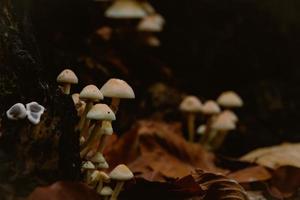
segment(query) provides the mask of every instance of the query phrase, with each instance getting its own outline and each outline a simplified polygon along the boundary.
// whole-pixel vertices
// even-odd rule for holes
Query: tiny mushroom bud
[[[111,121],[114,121],[116,118],[114,112],[105,104],[97,104],[92,107],[92,109],[88,112],[87,117],[87,119],[96,121],[95,126],[92,131],[85,145],[83,145],[83,149],[81,153],[82,158],[91,148],[93,144],[99,140],[100,140],[99,145],[99,146],[103,147],[104,145],[102,142],[106,143],[103,137],[104,136],[108,134],[108,132],[112,134],[112,130]]]
[[[192,142],[194,141],[195,129],[195,125],[196,113],[198,113],[202,111],[202,104],[200,100],[195,96],[188,96],[184,98],[179,107],[180,110],[186,113],[187,113],[187,122],[189,137],[189,141]]]
[[[100,90],[102,92],[103,96],[112,98],[112,101],[110,106],[112,110],[116,113],[118,109],[120,101],[120,99],[124,98],[127,99],[134,99],[135,97],[135,95],[133,89],[124,81],[120,79],[117,79],[113,78],[111,79],[110,79],[104,84]]]
[[[135,0],[116,0],[105,12],[105,16],[109,18],[126,19],[138,18],[142,18],[146,16],[147,15],[146,11],[142,8],[141,4]]]
[[[36,125],[37,124],[40,122],[40,119],[45,110],[45,108],[41,105],[36,102],[32,102],[27,104],[26,105],[27,113],[27,117],[30,122]]]
[[[196,131],[199,135],[203,135],[206,131],[206,125],[200,125],[197,129],[197,131]]]
[[[57,82],[62,85],[62,90],[64,94],[70,94],[71,84],[76,84],[78,83],[78,79],[76,75],[73,71],[69,69],[64,69],[57,77]]]
[[[27,116],[27,112],[25,106],[21,103],[17,103],[15,104],[8,110],[7,110],[6,114],[8,118],[8,119],[13,120],[23,119]]]
[[[110,199],[111,200],[116,200],[121,191],[123,186],[125,182],[126,181],[131,180],[134,176],[133,174],[127,166],[123,164],[119,165],[112,170],[109,175],[111,179],[118,181],[115,187],[112,195]]]
[[[226,108],[242,107],[243,105],[243,101],[240,96],[236,93],[232,91],[228,91],[224,92],[219,96],[217,100],[218,104]]]
[[[88,131],[90,120],[85,118],[87,117],[86,116],[89,111],[92,107],[95,101],[96,103],[104,98],[102,94],[98,88],[94,85],[89,85],[85,87],[84,87],[80,93],[79,98],[84,101],[86,102],[85,110],[84,111],[79,122],[79,124],[78,126],[81,131],[81,136],[87,136],[85,135],[89,132]]]
[[[108,200],[109,196],[112,195],[113,191],[109,186],[105,186],[105,188],[104,186],[100,192],[100,195],[104,197],[104,200]]]

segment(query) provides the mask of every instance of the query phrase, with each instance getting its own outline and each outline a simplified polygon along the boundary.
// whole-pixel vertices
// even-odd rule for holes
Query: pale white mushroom
[[[233,112],[230,110],[226,110],[224,111],[219,115],[225,116],[225,117],[230,119],[234,122],[238,122],[238,120],[239,120],[237,115]]]
[[[86,104],[84,101],[80,100],[80,98],[78,97],[80,97],[79,93],[76,93],[72,94],[72,99],[74,103],[75,107],[77,111],[77,115],[79,116],[83,116],[82,115],[84,112]]]
[[[85,137],[86,139],[86,133],[87,135],[88,131],[90,120],[85,118],[87,117],[86,116],[89,111],[93,106],[94,102],[98,102],[104,98],[102,94],[98,88],[94,85],[89,85],[85,87],[84,87],[80,93],[79,96],[80,99],[86,102],[85,110],[84,111],[80,119],[78,127],[81,132],[81,134],[80,135]]]
[[[137,26],[138,31],[147,32],[161,32],[163,30],[163,26],[165,22],[164,18],[160,15],[158,14],[154,14],[145,17],[139,22],[138,27]]]
[[[112,98],[112,101],[110,106],[112,110],[116,113],[118,109],[120,103],[120,99],[134,99],[135,97],[134,91],[133,90],[124,80],[112,78],[113,79],[110,79],[104,84],[100,90],[104,97],[108,97]]]
[[[8,118],[8,119],[12,120],[16,120],[23,119],[27,116],[27,112],[25,106],[21,103],[17,103],[15,104],[8,110],[7,110],[6,114]]]
[[[81,169],[82,172],[86,172],[86,182],[88,183],[90,180],[90,178],[92,174],[96,169],[96,168],[92,162],[88,161],[84,162],[83,163]]]
[[[198,133],[196,134],[203,135],[206,131],[206,125],[204,124],[202,125],[201,125],[198,127],[196,132]]]
[[[72,84],[76,84],[78,83],[78,79],[76,75],[73,71],[69,69],[64,69],[57,77],[57,82],[62,85],[62,88],[61,88],[64,94],[70,94],[71,86]]]
[[[217,114],[221,112],[221,110],[217,103],[216,102],[212,100],[209,100],[205,102],[202,107],[202,113],[206,115],[213,115]]]
[[[200,100],[195,96],[188,96],[184,98],[179,107],[179,109],[187,114],[187,124],[189,136],[189,141],[192,142],[194,141],[195,130],[195,126],[196,114],[201,112],[202,110],[202,104]]]
[[[109,198],[109,196],[111,196],[113,192],[113,191],[109,186],[105,186],[105,188],[104,186],[100,192],[100,195],[103,196],[104,200],[108,200]]]
[[[233,91],[228,91],[224,92],[219,96],[217,100],[218,104],[226,108],[230,108],[241,107],[243,106],[243,101],[239,95]]]
[[[133,174],[127,166],[123,164],[119,165],[112,170],[109,175],[111,179],[116,180],[117,182],[112,195],[111,196],[110,200],[116,200],[121,191],[123,186],[125,182],[126,181],[131,180],[134,176]]]
[[[116,0],[105,12],[105,16],[109,18],[125,19],[138,18],[142,18],[146,16],[147,14],[145,10],[144,10],[139,2],[135,0]]]
[[[33,102],[26,104],[27,116],[28,120],[32,123],[36,125],[40,122],[41,117],[45,110],[45,108],[41,105],[36,102]]]
[[[97,104],[92,107],[92,109],[88,112],[87,117],[87,119],[96,121],[95,126],[87,140],[86,144],[84,145],[83,146],[83,150],[81,151],[81,155],[82,157],[88,153],[94,143],[100,140],[99,145],[99,147],[97,151],[101,150],[99,148],[103,147],[104,148],[105,139],[102,137],[106,137],[108,133],[112,134],[113,130],[111,124],[111,122],[115,120],[116,118],[114,112],[105,104]]]

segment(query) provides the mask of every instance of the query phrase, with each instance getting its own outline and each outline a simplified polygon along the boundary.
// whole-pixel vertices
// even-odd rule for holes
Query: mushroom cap
[[[237,115],[233,112],[230,110],[225,110],[219,115],[224,115],[226,117],[230,119],[234,122],[237,122],[239,120]]]
[[[207,128],[205,124],[204,124],[202,125],[201,125],[198,127],[196,132],[201,135],[205,133],[206,129]]]
[[[112,78],[113,79],[110,79],[104,84],[100,90],[105,97],[118,98],[126,98],[131,99],[135,98],[135,95],[133,90],[124,80]]]
[[[27,111],[33,113],[39,114],[43,114],[45,110],[45,108],[41,105],[36,102],[29,102],[31,103],[27,103],[26,106]]]
[[[230,118],[222,116],[223,115],[218,115],[220,116],[216,117],[215,122],[214,120],[211,126],[212,129],[219,131],[225,131],[234,130],[236,127],[235,123]]]
[[[200,100],[195,96],[188,96],[184,98],[179,107],[180,110],[186,112],[201,112],[202,110],[202,104]]]
[[[139,31],[154,32],[161,32],[163,30],[164,20],[162,16],[158,14],[154,14],[156,15],[150,15],[143,18],[139,23],[137,28]]]
[[[121,19],[122,18],[126,19],[135,18],[141,18],[147,15],[146,11],[144,10],[140,4],[140,3],[135,0],[116,0],[105,12],[105,16],[109,18],[117,18]]]
[[[57,77],[57,81],[58,83],[62,83],[77,84],[78,83],[78,79],[76,75],[73,71],[69,69],[66,69],[62,71]]]
[[[233,91],[228,91],[221,93],[222,94],[218,97],[217,101],[219,105],[226,107],[239,107],[243,106],[243,101],[239,95]]]
[[[103,99],[104,98],[102,94],[98,88],[94,85],[89,85],[85,87],[84,87],[80,93],[79,98],[83,100],[87,100],[98,101]]]
[[[123,164],[121,164],[119,165],[112,170],[109,175],[111,178],[112,179],[123,181],[126,181],[131,179],[135,176],[133,174],[127,166]]]
[[[116,119],[114,112],[105,104],[95,104],[88,113],[87,116],[88,119],[97,120],[103,120],[112,121]]]
[[[99,175],[100,179],[104,181],[105,182],[110,182],[110,178],[109,175],[102,171],[99,173]]]
[[[100,192],[100,195],[105,196],[110,196],[113,192],[113,191],[109,186],[105,186],[105,188],[104,186]]]
[[[13,120],[24,119],[27,115],[27,111],[25,107],[22,103],[18,103],[14,104],[9,110],[7,110],[6,114],[8,118],[8,119]]]
[[[83,162],[82,169],[89,170],[91,170],[96,169],[94,164],[90,161],[85,161],[87,162]]]
[[[147,1],[141,1],[140,3],[141,7],[145,10],[147,14],[151,14],[155,13],[155,10],[153,6]]]
[[[95,163],[101,163],[106,162],[105,158],[104,157],[102,154],[103,153],[97,152],[91,159],[92,162]]]
[[[219,106],[216,102],[212,100],[209,100],[205,102],[202,108],[202,112],[205,114],[210,115],[217,114],[221,112],[221,110]]]
[[[98,163],[97,166],[98,169],[108,169],[109,167],[108,163],[106,161],[102,163]]]

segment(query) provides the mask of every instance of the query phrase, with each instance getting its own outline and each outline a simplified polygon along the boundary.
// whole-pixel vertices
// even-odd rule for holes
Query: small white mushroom
[[[105,188],[104,186],[100,192],[100,195],[104,197],[104,200],[108,200],[109,196],[112,195],[113,191],[109,186],[105,186]]]
[[[196,114],[201,112],[202,110],[202,104],[200,100],[195,96],[188,96],[184,98],[179,107],[179,109],[187,114],[187,124],[189,136],[189,141],[192,142],[194,141],[195,130],[195,126]]]
[[[13,120],[23,119],[27,116],[27,112],[25,106],[21,103],[17,103],[15,104],[8,110],[7,110],[6,114],[8,118],[8,119]]]
[[[109,175],[111,179],[118,181],[115,187],[112,195],[110,199],[111,200],[116,200],[121,191],[123,186],[125,182],[126,181],[131,180],[134,176],[133,174],[127,166],[123,164],[120,164],[111,171]]]
[[[62,88],[61,88],[64,94],[70,94],[71,86],[71,84],[76,84],[78,83],[78,79],[76,75],[73,71],[69,69],[64,69],[57,77],[57,82],[62,85]]]
[[[124,98],[127,99],[134,99],[135,97],[135,95],[133,89],[128,84],[128,83],[123,80],[119,79],[111,78],[113,79],[110,79],[102,86],[100,90],[104,97],[108,97],[112,98],[112,101],[110,106],[112,110],[116,113],[118,109],[120,103],[120,99]]]
[[[45,110],[45,108],[41,105],[36,102],[32,102],[27,104],[26,105],[27,113],[27,117],[29,121],[35,125],[37,125],[40,121],[41,117]]]
[[[219,96],[217,100],[218,104],[226,108],[230,108],[241,107],[243,106],[243,101],[240,96],[236,93],[232,91],[227,91],[225,92],[224,92]]]
[[[135,0],[117,0],[106,10],[105,15],[106,17],[111,18],[125,19],[140,18],[145,17],[147,14],[145,10],[144,10],[139,2]]]

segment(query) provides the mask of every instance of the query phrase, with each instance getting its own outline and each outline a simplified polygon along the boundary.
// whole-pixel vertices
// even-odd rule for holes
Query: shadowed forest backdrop
[[[149,48],[134,42],[134,37],[125,40],[117,37],[108,42],[99,39],[95,33],[97,29],[103,26],[114,26],[116,22],[111,21],[103,17],[103,13],[109,4],[105,1],[77,0],[31,0],[23,1],[15,0],[16,16],[22,16],[25,7],[32,22],[32,26],[28,27],[36,35],[42,65],[48,70],[42,73],[49,80],[54,82],[54,78],[65,66],[71,66],[77,73],[81,81],[78,88],[92,82],[100,85],[109,77],[118,77],[127,80],[136,90],[137,102],[124,103],[124,112],[120,117],[124,123],[116,128],[123,131],[129,128],[132,121],[139,117],[146,117],[150,116],[159,109],[167,109],[178,104],[178,93],[184,92],[215,99],[220,92],[228,89],[237,91],[245,100],[245,107],[238,112],[241,119],[241,134],[230,134],[231,145],[224,145],[222,152],[229,155],[240,155],[259,146],[277,144],[283,141],[300,141],[298,121],[300,117],[300,56],[298,55],[300,46],[300,2],[296,0],[229,0],[225,1],[211,0],[152,0],[151,2],[155,9],[165,17],[166,23],[164,31],[158,35],[162,44],[160,48]],[[151,89],[157,82],[161,82],[169,89],[158,97],[151,93]],[[181,115],[173,111],[165,113],[164,118],[171,121],[179,119]],[[93,64],[87,63],[85,58],[92,58]],[[131,110],[140,111],[135,113]]]

